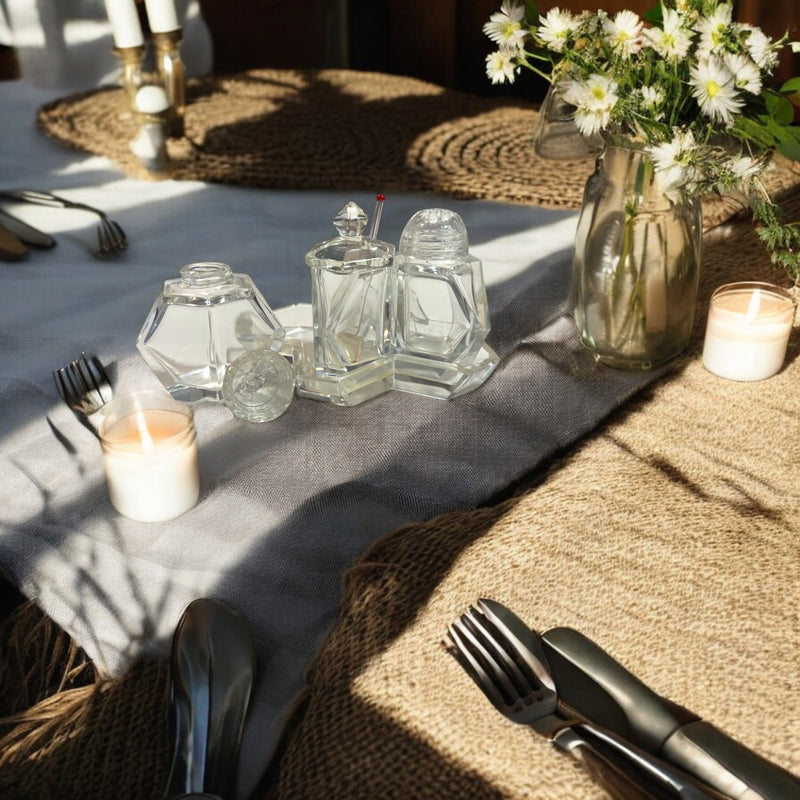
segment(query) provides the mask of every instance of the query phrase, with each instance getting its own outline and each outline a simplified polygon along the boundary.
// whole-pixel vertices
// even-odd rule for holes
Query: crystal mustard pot
[[[311,271],[313,334],[313,364],[295,364],[299,394],[349,406],[358,404],[392,388],[393,354],[392,340],[391,291],[394,267],[394,246],[364,234],[367,217],[359,206],[350,201],[334,219],[333,223],[339,233],[337,237],[314,246],[304,258]]]
[[[394,306],[396,351],[394,389],[447,399],[477,388],[498,364],[498,357],[484,341],[490,329],[489,312],[481,261],[468,252],[468,234],[462,219],[455,211],[433,208],[416,212],[402,232],[396,265],[397,273]]]
[[[181,267],[179,278],[166,280],[138,336],[137,346],[144,359],[173,397],[185,402],[205,400],[219,402],[223,400],[222,388],[226,370],[233,361],[248,351],[267,348],[278,351],[284,339],[284,330],[270,307],[248,275],[233,273],[229,265],[213,262],[200,262]]]

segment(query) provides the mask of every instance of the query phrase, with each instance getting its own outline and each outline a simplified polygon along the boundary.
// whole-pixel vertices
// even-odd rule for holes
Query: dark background
[[[378,71],[420,78],[439,85],[485,95],[518,95],[533,99],[543,97],[546,84],[525,73],[513,86],[492,86],[485,74],[484,58],[494,48],[481,29],[491,14],[500,9],[500,0],[303,0],[198,0],[213,39],[214,69],[217,74],[261,67],[286,68],[347,68]],[[774,39],[788,31],[792,39],[800,40],[800,3],[796,0],[735,0],[735,18],[758,25]],[[603,8],[612,13],[627,8],[643,13],[654,5],[654,0],[543,0],[539,6],[543,12],[555,6],[575,11]],[[13,48],[0,46],[0,80],[19,77]],[[780,81],[800,73],[800,56],[785,55],[777,77]]]

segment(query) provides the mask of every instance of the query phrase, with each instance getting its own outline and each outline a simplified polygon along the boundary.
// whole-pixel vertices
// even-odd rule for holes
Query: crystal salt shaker
[[[350,201],[334,219],[333,223],[339,233],[337,237],[314,246],[304,258],[311,271],[314,369],[312,374],[307,369],[298,377],[298,393],[347,406],[355,405],[392,388],[393,361],[391,299],[394,265],[394,245],[363,235],[367,217],[359,206]]]
[[[185,402],[204,401],[223,402],[223,383],[227,367],[245,352],[264,349],[279,350],[286,333],[269,305],[248,275],[233,273],[229,265],[215,262],[199,262],[181,267],[179,278],[166,280],[137,338],[137,347],[146,362],[173,397]]]
[[[395,336],[396,347],[394,389],[440,398],[450,398],[474,389],[484,381],[498,363],[498,357],[484,341],[490,329],[489,312],[481,261],[469,253],[467,230],[460,216],[451,210],[435,208],[418,211],[409,221],[402,232],[397,259],[397,282],[394,300]]]

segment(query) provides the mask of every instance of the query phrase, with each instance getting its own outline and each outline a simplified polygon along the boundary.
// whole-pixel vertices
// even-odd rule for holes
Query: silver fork
[[[87,357],[83,352],[80,357],[63,367],[54,370],[53,375],[59,395],[79,419],[93,434],[99,438],[99,434],[89,417],[111,400],[113,392],[108,375],[98,357],[94,355]]]
[[[112,255],[127,248],[128,244],[126,235],[120,225],[108,217],[104,211],[88,205],[67,199],[49,192],[34,190],[5,190],[0,192],[0,197],[6,199],[53,207],[82,210],[96,214],[100,219],[97,230],[98,244],[98,254],[102,257]]]
[[[449,627],[450,651],[497,709],[513,722],[527,725],[586,766],[594,780],[605,788],[611,797],[626,800],[633,798],[652,800],[705,800],[722,797],[711,790],[706,791],[671,766],[635,747],[617,735],[583,720],[560,715],[556,688],[549,669],[546,654],[537,636],[507,609],[494,601],[482,599]]]

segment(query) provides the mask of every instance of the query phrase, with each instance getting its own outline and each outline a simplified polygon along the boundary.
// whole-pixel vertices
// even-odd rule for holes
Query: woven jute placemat
[[[169,172],[159,177],[216,182],[264,188],[390,191],[433,191],[461,198],[476,198],[574,209],[580,208],[585,183],[593,168],[593,160],[557,161],[537,157],[532,144],[539,116],[534,104],[478,96],[447,89],[409,77],[349,70],[261,70],[224,76],[211,75],[188,81],[184,137],[168,141]],[[158,178],[140,165],[129,147],[138,127],[126,95],[120,88],[105,88],[53,101],[40,109],[37,120],[40,130],[65,144],[111,158],[129,175],[144,179]],[[712,196],[704,201],[705,228],[714,227],[742,209],[741,203]],[[786,164],[766,175],[767,188],[777,196],[800,183],[800,170]]]

